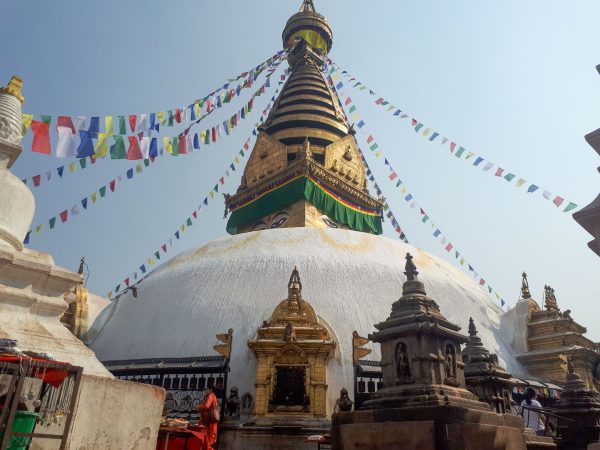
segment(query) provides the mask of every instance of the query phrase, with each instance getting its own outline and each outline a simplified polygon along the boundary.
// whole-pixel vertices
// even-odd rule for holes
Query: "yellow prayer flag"
[[[112,135],[114,134],[113,123],[113,117],[111,116],[105,116],[105,134],[108,135]]]
[[[164,136],[163,139],[164,145],[167,152],[172,154],[173,151],[170,139],[170,137],[166,136]]]
[[[76,162],[71,162],[69,165],[69,171],[72,173],[76,172],[77,168],[76,164],[74,163]]]
[[[153,258],[148,258],[147,261],[147,263],[151,266],[155,265],[155,262]]]
[[[460,263],[462,265],[464,265],[465,262],[464,258],[461,258]]]
[[[141,163],[138,163],[136,166],[136,171],[138,174],[142,172],[143,169]]]
[[[207,131],[205,130],[203,130],[200,134],[201,141],[204,142],[205,142]]]
[[[97,194],[95,191],[94,194],[93,192],[91,196],[92,204],[94,204],[96,202],[97,198]]]
[[[211,191],[210,194],[209,193],[211,199],[214,199],[214,191]]]
[[[465,159],[469,159],[474,156],[474,153],[469,151],[466,156]]]
[[[194,108],[195,114],[198,120],[201,116],[201,110],[199,102],[195,102],[194,104]]]
[[[240,160],[239,162],[239,158],[240,157],[236,156],[235,161],[236,164],[239,164]]]
[[[401,194],[405,194],[407,191],[407,190],[406,186],[402,186],[404,187],[401,189]]]
[[[428,127],[426,128],[425,129],[422,134],[424,137],[428,137],[431,133],[431,129]]]
[[[40,232],[43,227],[44,224],[41,224],[35,227],[35,232],[38,233]]]
[[[185,224],[183,226],[182,224],[180,228],[181,232],[185,232]]]
[[[383,154],[381,151],[377,151],[375,154],[376,157],[379,158],[384,155]]]
[[[161,124],[162,125],[166,124],[165,123],[165,112],[161,111],[159,112],[157,112],[157,117]]]
[[[519,179],[516,183],[516,187],[518,187],[518,188],[522,186],[526,183],[526,180],[522,179],[523,178],[519,178]]]
[[[107,136],[113,133],[111,129],[111,133],[98,133],[97,143],[95,147],[95,153],[96,157],[103,158],[107,156],[109,149],[107,141]],[[111,125],[112,128],[112,122]]]
[[[33,114],[22,114],[22,133],[23,135],[27,132],[30,127],[32,123],[33,118]]]

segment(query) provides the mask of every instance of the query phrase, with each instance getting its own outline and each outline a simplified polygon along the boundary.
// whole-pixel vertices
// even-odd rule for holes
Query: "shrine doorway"
[[[303,407],[307,405],[306,386],[306,366],[278,366],[276,369],[276,383],[273,394],[273,405],[276,407]]]

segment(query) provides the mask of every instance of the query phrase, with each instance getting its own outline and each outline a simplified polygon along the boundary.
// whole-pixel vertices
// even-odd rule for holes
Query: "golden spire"
[[[521,291],[523,300],[524,299],[529,299],[531,298],[531,294],[529,288],[528,282],[527,275],[524,271],[522,274],[522,284]]]
[[[23,104],[24,102],[24,98],[21,93],[23,83],[23,79],[21,77],[14,75],[9,82],[7,86],[3,87],[0,87],[0,93],[6,93],[11,95],[15,97]]]
[[[559,310],[554,292],[555,292],[554,289],[547,285],[546,286],[545,284],[544,289],[545,309],[548,311],[555,311],[559,312]]]

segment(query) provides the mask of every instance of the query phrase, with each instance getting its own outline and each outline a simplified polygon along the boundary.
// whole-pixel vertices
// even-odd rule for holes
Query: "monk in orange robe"
[[[217,439],[218,417],[220,417],[220,411],[218,401],[216,395],[215,396],[213,386],[207,386],[206,393],[203,403],[198,406],[198,410],[200,414],[200,424],[205,426],[207,429],[207,434],[210,446],[216,443]],[[214,410],[218,411],[217,415],[215,418]]]

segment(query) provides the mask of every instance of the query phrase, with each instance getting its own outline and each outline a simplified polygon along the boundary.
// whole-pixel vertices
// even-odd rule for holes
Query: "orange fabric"
[[[38,378],[51,385],[56,388],[60,386],[64,380],[68,375],[68,371],[57,369],[47,369],[42,372],[37,374]],[[4,362],[16,364],[23,360],[44,362],[48,360],[37,358],[33,358],[23,355],[24,356],[10,355],[0,355],[0,362]],[[47,361],[54,364],[58,364],[67,366],[71,364],[57,361]]]
[[[200,415],[200,423],[207,427],[207,432],[209,444],[216,443],[217,437],[218,428],[218,424],[212,420],[212,416],[211,411],[215,404],[218,408],[218,401],[214,393],[210,393],[204,400],[202,404],[198,408]]]
[[[157,442],[157,450],[165,450],[166,435],[169,434],[169,439],[166,448],[168,450],[210,450],[209,443],[205,431],[182,429],[172,429],[161,427],[159,430],[159,434]]]

